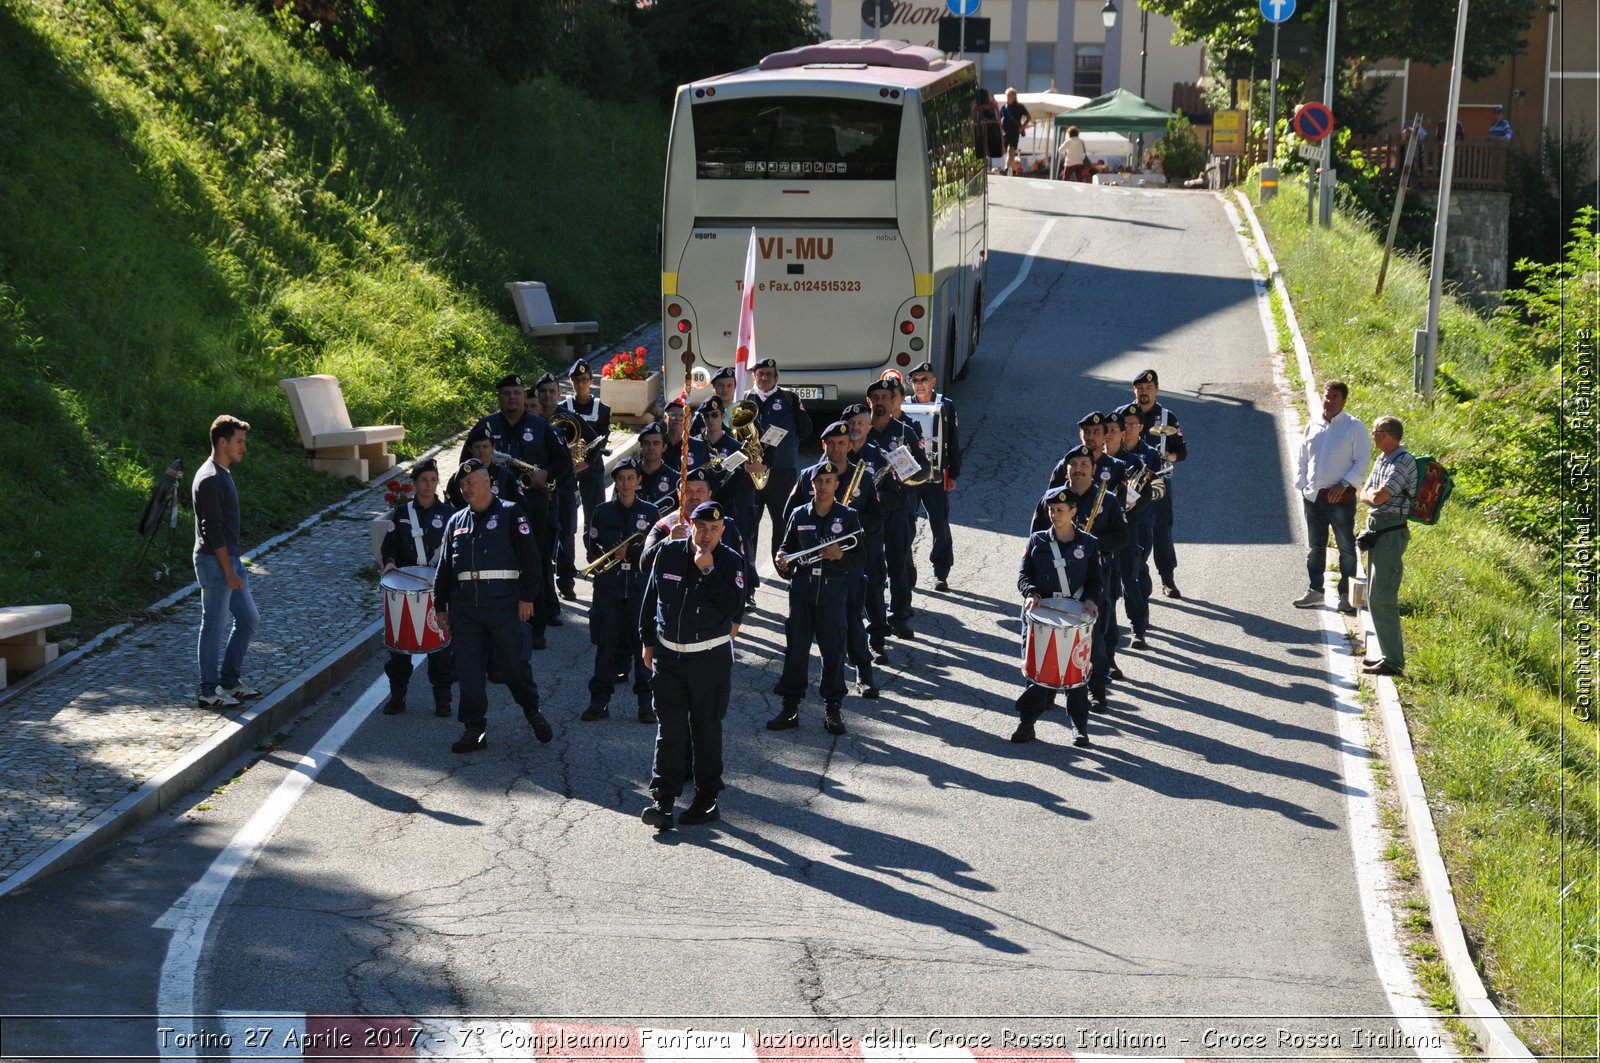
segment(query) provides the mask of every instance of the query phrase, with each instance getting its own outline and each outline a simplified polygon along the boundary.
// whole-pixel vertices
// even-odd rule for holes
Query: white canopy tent
[[[1056,92],[1018,93],[1018,100],[1030,111],[1031,125],[1019,142],[1019,148],[1025,160],[1036,158],[1048,159],[1051,179],[1059,179],[1059,141],[1052,136],[1056,117],[1089,104],[1090,98]],[[1089,161],[1104,160],[1111,168],[1123,168],[1131,162],[1134,151],[1133,142],[1121,134],[1112,132],[1086,132],[1079,134],[1087,150]]]

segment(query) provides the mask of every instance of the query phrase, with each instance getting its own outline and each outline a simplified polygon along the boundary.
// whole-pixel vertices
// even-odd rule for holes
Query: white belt
[[[522,574],[516,570],[474,570],[455,573],[455,579],[462,581],[505,580],[520,580]]]
[[[675,643],[664,639],[658,639],[659,645],[680,654],[686,654],[706,651],[731,642],[731,635],[725,635],[704,641],[686,644]]]

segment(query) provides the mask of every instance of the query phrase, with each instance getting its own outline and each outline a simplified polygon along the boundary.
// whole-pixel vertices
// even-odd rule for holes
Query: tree
[[[1170,184],[1180,184],[1198,175],[1205,164],[1206,153],[1190,122],[1183,114],[1179,113],[1168,120],[1165,136],[1154,145],[1154,150],[1162,161],[1162,171]]]
[[[1340,6],[1336,49],[1340,60],[1395,58],[1426,64],[1448,63],[1452,57],[1456,9],[1434,0],[1397,0],[1381,4],[1348,0]],[[1146,0],[1145,7],[1171,17],[1177,26],[1176,43],[1206,42],[1222,53],[1251,51],[1255,34],[1262,21],[1257,5],[1236,0]],[[1471,0],[1463,73],[1471,80],[1489,76],[1506,58],[1523,53],[1528,45],[1521,35],[1532,26],[1536,0]],[[1328,0],[1305,0],[1293,18],[1314,24],[1319,41],[1326,39]],[[1320,75],[1322,60],[1313,56],[1312,65]]]
[[[677,86],[712,75],[751,66],[769,53],[817,42],[821,37],[816,7],[810,0],[660,0],[635,12],[635,23],[651,44],[661,76],[661,99],[670,100]]]

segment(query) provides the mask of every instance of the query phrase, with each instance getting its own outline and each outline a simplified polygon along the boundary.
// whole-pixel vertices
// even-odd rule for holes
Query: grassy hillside
[[[1350,410],[1369,424],[1385,412],[1401,417],[1409,451],[1436,455],[1457,472],[1457,488],[1436,527],[1413,525],[1400,599],[1408,675],[1398,683],[1462,918],[1487,985],[1530,1048],[1540,1054],[1591,1052],[1596,1039],[1595,1004],[1600,978],[1600,909],[1596,873],[1600,865],[1600,816],[1596,785],[1600,738],[1592,716],[1576,709],[1580,680],[1573,630],[1594,620],[1563,602],[1561,569],[1554,552],[1559,504],[1540,492],[1542,462],[1584,461],[1596,445],[1592,437],[1561,439],[1559,403],[1561,364],[1572,365],[1572,341],[1553,365],[1536,358],[1539,339],[1505,318],[1488,321],[1450,297],[1443,308],[1439,388],[1431,405],[1412,392],[1411,330],[1424,324],[1428,295],[1427,269],[1409,256],[1393,262],[1383,297],[1373,298],[1382,245],[1367,221],[1338,212],[1332,230],[1305,225],[1302,196],[1290,187],[1260,212],[1293,298],[1319,380],[1338,378],[1350,384]],[[1576,308],[1596,306],[1596,273],[1586,268],[1562,296]],[[1533,527],[1522,503],[1529,497],[1543,499]],[[1556,442],[1528,451],[1523,439],[1546,439]]]
[[[0,365],[0,602],[70,601],[86,634],[166,593],[148,573],[129,574],[138,518],[158,470],[181,456],[191,472],[207,452],[206,426],[218,412],[234,412],[254,424],[251,454],[239,471],[248,542],[261,541],[349,488],[306,469],[278,378],[315,372],[338,374],[357,423],[406,423],[405,454],[459,428],[490,404],[489,384],[509,367],[537,372],[543,358],[516,328],[504,281],[545,279],[561,314],[598,320],[611,338],[655,312],[655,237],[667,118],[656,106],[602,106],[553,81],[509,87],[469,68],[446,71],[424,97],[400,97],[283,36],[251,6],[213,0],[0,0]]]

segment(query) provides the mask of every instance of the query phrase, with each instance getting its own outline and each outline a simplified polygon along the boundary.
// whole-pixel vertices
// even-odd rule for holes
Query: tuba
[[[743,399],[732,404],[727,413],[728,427],[740,441],[747,461],[764,465],[764,452],[755,423],[760,411],[756,403],[748,399]],[[764,490],[769,478],[770,471],[765,470],[759,473],[749,472],[750,477],[757,491]]]
[[[593,440],[583,443],[584,429],[579,420],[570,414],[559,410],[548,420],[552,427],[556,430],[571,453],[575,462],[588,462],[592,451],[601,443],[603,437],[597,433]]]

